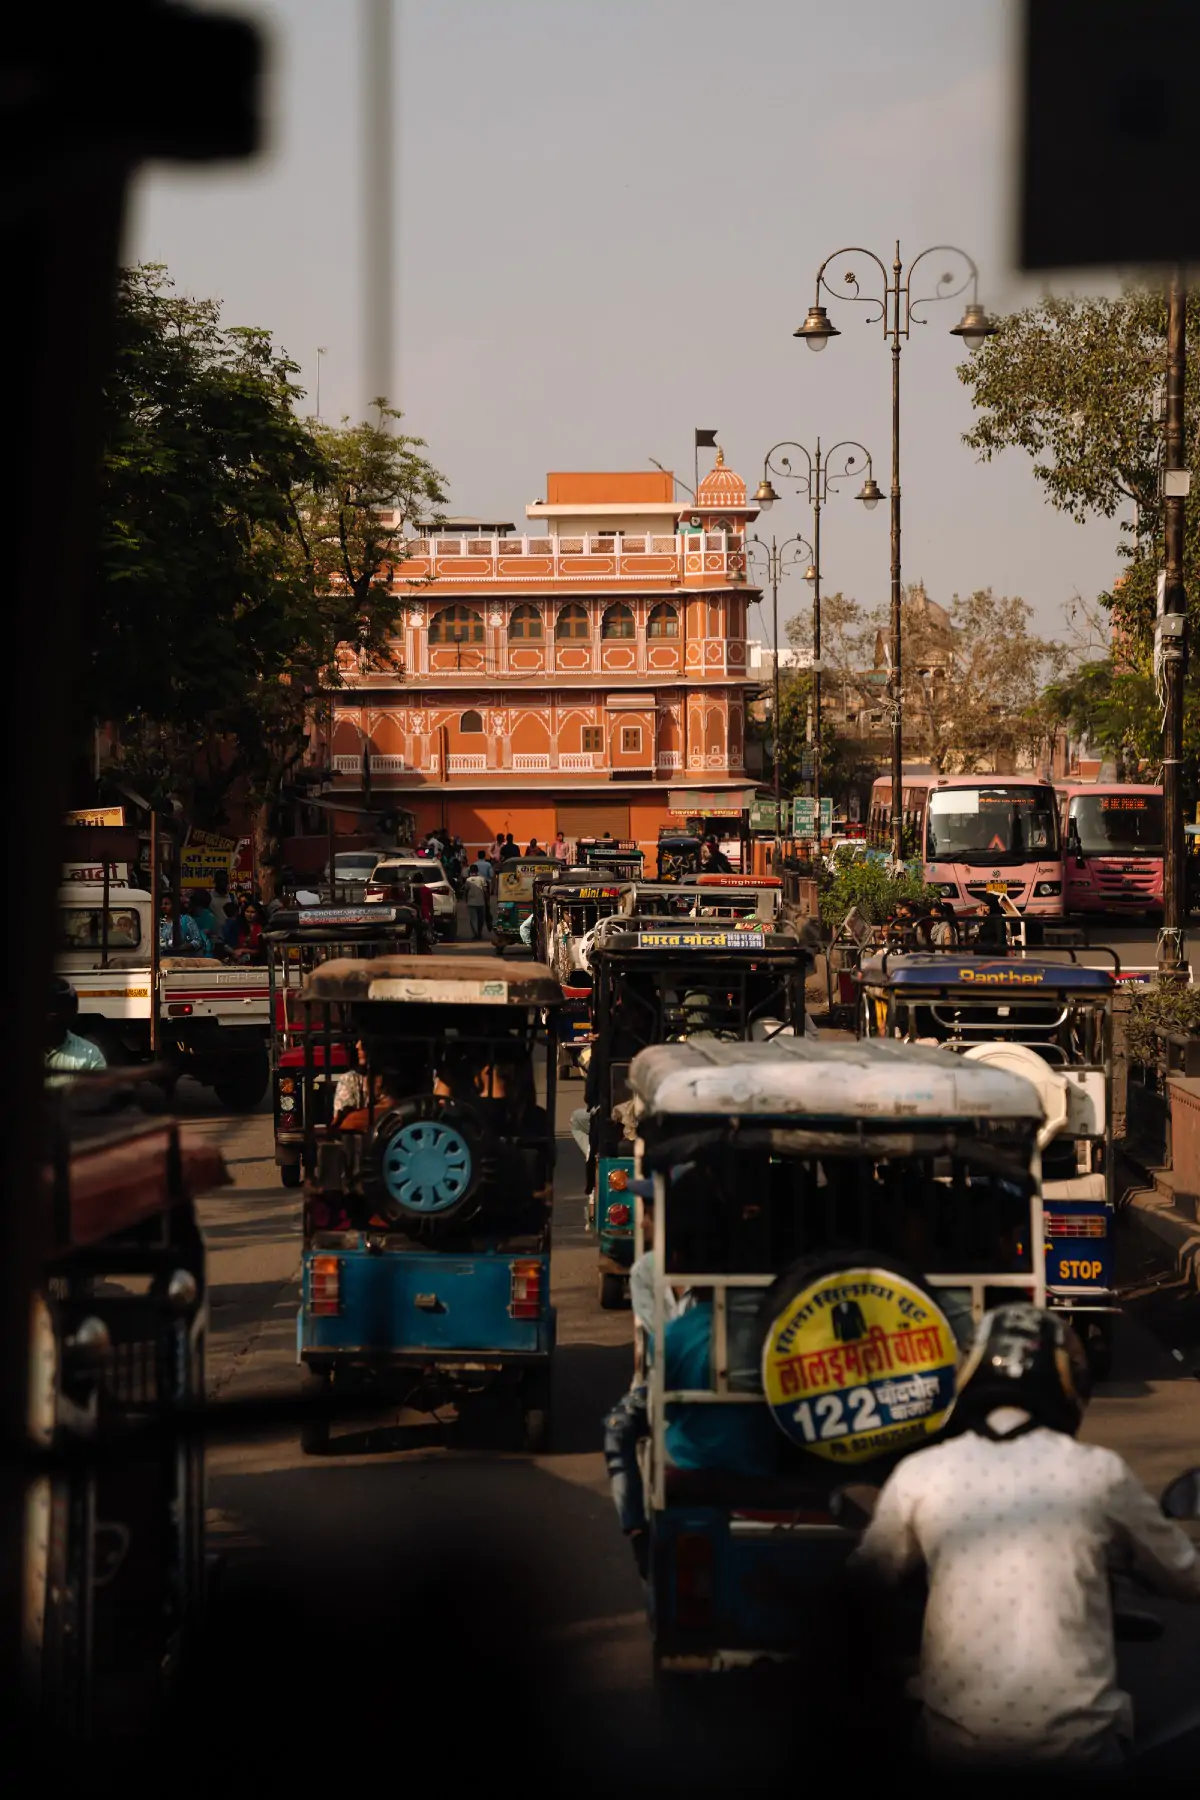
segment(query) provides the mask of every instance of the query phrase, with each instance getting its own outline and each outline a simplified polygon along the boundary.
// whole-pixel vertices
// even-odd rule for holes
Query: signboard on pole
[[[63,863],[61,879],[66,883],[102,883],[104,875],[103,864],[85,850],[79,853],[83,840],[76,840],[67,847],[67,860]],[[80,827],[92,829],[112,829],[125,827],[125,811],[122,805],[113,805],[71,810],[64,814],[64,824],[68,827]],[[130,885],[130,862],[125,858],[109,862],[109,876],[114,886]]]
[[[748,812],[750,831],[774,835],[788,832],[791,802],[787,800],[780,800],[779,805],[778,825],[776,818],[776,802],[772,800],[760,800],[753,801]]]
[[[216,875],[220,873],[231,875],[234,854],[238,847],[238,841],[193,828],[189,832],[180,863],[180,887],[186,890],[211,889]]]
[[[797,796],[793,802],[793,836],[803,839],[814,839],[817,834],[817,800],[812,796]],[[820,800],[821,837],[832,835],[832,797],[823,795]]]
[[[254,843],[252,838],[243,838],[238,842],[230,873],[230,894],[241,899],[251,899],[256,889],[255,874]]]

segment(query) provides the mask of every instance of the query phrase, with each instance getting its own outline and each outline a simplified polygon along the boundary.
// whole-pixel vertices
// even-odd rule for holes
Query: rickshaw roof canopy
[[[1044,1115],[1039,1093],[1026,1078],[940,1049],[882,1039],[835,1045],[793,1037],[777,1037],[767,1042],[733,1043],[711,1041],[656,1046],[640,1052],[631,1062],[628,1081],[641,1113],[656,1116],[739,1115],[857,1121],[974,1120],[982,1118],[1041,1121]]]
[[[629,891],[631,883],[597,880],[594,872],[590,880],[582,879],[577,882],[552,883],[546,891],[547,898],[568,902],[581,899],[616,898]]]
[[[1033,989],[1102,994],[1115,991],[1114,971],[1071,963],[1025,957],[994,958],[950,951],[909,953],[865,958],[861,966],[862,981],[871,985],[924,989],[933,987],[1009,993]]]
[[[475,1004],[537,1006],[562,1004],[562,988],[543,964],[504,965],[499,973],[495,959],[481,957],[405,956],[329,960],[309,975],[300,994],[303,1001],[360,1002],[471,1005]]]

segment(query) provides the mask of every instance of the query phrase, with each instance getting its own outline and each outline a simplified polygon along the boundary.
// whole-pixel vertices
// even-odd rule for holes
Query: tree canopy
[[[443,481],[426,457],[424,441],[395,431],[400,415],[379,399],[374,420],[331,427],[300,417],[296,366],[261,329],[226,326],[218,302],[182,297],[159,266],[123,270],[118,293],[116,354],[105,389],[99,554],[89,609],[83,710],[119,726],[128,759],[155,787],[188,790],[202,812],[219,814],[221,794],[239,774],[262,796],[303,753],[305,724],[315,695],[339,680],[339,657],[377,662],[393,658],[392,635],[406,595],[391,579],[396,548],[417,521],[437,516]]]
[[[979,416],[965,439],[987,461],[1008,448],[1026,451],[1050,504],[1074,518],[1119,518],[1122,532],[1118,554],[1127,567],[1098,598],[1110,621],[1111,645],[1098,644],[1090,663],[1053,685],[1046,699],[1051,711],[1094,744],[1133,761],[1161,757],[1161,710],[1154,687],[1152,643],[1159,571],[1164,561],[1161,483],[1163,441],[1160,400],[1166,379],[1166,301],[1160,290],[1132,285],[1117,299],[1049,298],[1000,320],[1001,331],[959,368],[960,377],[971,391]],[[1187,307],[1188,372],[1186,394],[1185,460],[1194,473],[1200,466],[1196,422],[1200,415],[1200,296],[1191,297]],[[1192,623],[1200,621],[1200,517],[1195,505],[1188,508],[1184,552],[1184,577]],[[1200,685],[1189,677],[1184,719],[1197,714]],[[1195,745],[1187,746],[1194,778]]]

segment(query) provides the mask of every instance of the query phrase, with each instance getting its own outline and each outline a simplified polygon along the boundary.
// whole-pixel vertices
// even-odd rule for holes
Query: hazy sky
[[[642,468],[655,456],[691,484],[693,427],[716,427],[728,462],[754,483],[775,440],[861,439],[885,490],[889,480],[889,356],[881,331],[846,302],[830,310],[843,335],[817,357],[790,335],[806,314],[819,261],[843,244],[864,244],[889,261],[897,235],[905,258],[932,244],[960,244],[979,262],[985,304],[1001,311],[1037,297],[1012,271],[1009,206],[1013,161],[1014,6],[1007,0],[761,0],[742,8],[726,0],[397,0],[397,402],[449,481],[450,511],[522,521],[549,468]],[[227,322],[268,326],[298,362],[312,400],[322,345],[321,414],[361,413],[368,398],[361,357],[360,68],[358,0],[283,0],[241,9],[271,28],[269,150],[253,169],[149,174],[135,191],[126,256],[165,263],[183,289],[223,299]],[[958,304],[943,302],[902,353],[902,469],[905,579],[923,578],[938,601],[986,585],[1032,602],[1040,629],[1058,635],[1064,601],[1105,588],[1114,570],[1115,525],[1076,525],[1048,510],[1020,453],[981,466],[960,441],[972,411],[956,373]],[[824,514],[823,584],[875,605],[888,594],[888,507],[865,514],[849,486]],[[765,526],[783,536],[809,524],[802,501],[776,506]],[[783,616],[808,606],[808,588],[795,576],[780,597]]]

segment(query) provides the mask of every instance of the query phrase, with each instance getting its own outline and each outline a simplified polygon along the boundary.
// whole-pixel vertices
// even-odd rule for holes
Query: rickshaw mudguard
[[[313,1255],[329,1256],[328,1251],[304,1252],[299,1332],[301,1354],[381,1360],[407,1358],[414,1352],[445,1353],[479,1352],[498,1357],[548,1355],[554,1346],[555,1322],[549,1303],[550,1260],[548,1255],[474,1254],[350,1249],[339,1251],[339,1310],[336,1314],[316,1316],[309,1309],[309,1271]],[[514,1264],[540,1263],[543,1310],[537,1318],[513,1317]]]
[[[596,1193],[596,1228],[599,1239],[600,1253],[626,1268],[631,1267],[634,1257],[634,1204],[628,1185],[635,1177],[635,1163],[633,1157],[600,1157],[597,1164]],[[616,1206],[626,1206],[629,1215],[627,1223],[616,1223],[609,1220],[610,1209]],[[616,1187],[610,1186],[610,1175],[624,1172],[625,1185]]]
[[[851,1533],[790,1523],[785,1512],[775,1518],[723,1508],[669,1505],[652,1516],[649,1609],[656,1657],[706,1658],[722,1651],[787,1656],[823,1653],[829,1637],[824,1627],[836,1616],[845,1563],[857,1540]]]

